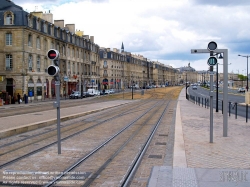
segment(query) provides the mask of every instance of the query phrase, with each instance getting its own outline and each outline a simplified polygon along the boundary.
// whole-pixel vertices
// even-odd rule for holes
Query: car
[[[238,92],[241,93],[245,93],[245,89],[246,88],[242,87],[238,89]]]
[[[89,95],[90,96],[96,96],[97,95],[96,91],[98,90],[95,89],[88,89],[87,92]]]
[[[195,85],[193,85],[192,88],[193,90],[197,90],[197,86]]]
[[[109,92],[111,94],[115,93],[114,89],[110,89]]]
[[[106,89],[105,92],[105,94],[110,94],[110,90]]]
[[[81,93],[78,91],[74,91],[70,94],[69,98],[71,99],[75,99],[82,98]]]

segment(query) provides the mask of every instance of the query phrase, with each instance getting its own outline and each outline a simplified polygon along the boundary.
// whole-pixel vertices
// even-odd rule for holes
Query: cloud
[[[193,67],[198,70],[207,69],[207,64],[208,54],[191,54],[189,50],[197,48],[206,49],[209,41],[216,41],[219,49],[229,49],[229,62],[233,63],[229,67],[229,71],[237,69],[246,69],[245,59],[237,56],[239,54],[245,54],[250,53],[250,37],[249,33],[250,27],[249,21],[250,17],[250,1],[242,0],[231,0],[223,1],[213,0],[209,1],[203,0],[125,0],[59,0],[49,1],[15,0],[14,2],[23,7],[24,10],[33,11],[36,9],[46,11],[51,10],[55,20],[60,19],[64,19],[66,24],[75,23],[76,29],[84,31],[84,34],[95,37],[95,43],[102,47],[113,48],[120,48],[123,41],[126,50],[133,53],[140,54],[149,59],[158,61],[167,64],[172,64],[176,67],[186,65],[190,62]]]

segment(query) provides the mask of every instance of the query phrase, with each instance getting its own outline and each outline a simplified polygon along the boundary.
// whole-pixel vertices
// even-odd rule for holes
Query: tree
[[[238,77],[242,82],[242,88],[243,86],[243,81],[247,80],[247,76],[245,76],[241,74],[239,74]]]
[[[243,81],[247,80],[247,76],[245,76],[241,74],[240,75],[239,73],[238,78]]]

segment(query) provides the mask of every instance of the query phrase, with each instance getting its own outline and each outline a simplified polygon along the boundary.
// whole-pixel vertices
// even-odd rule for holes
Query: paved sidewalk
[[[210,110],[186,100],[185,95],[185,89],[183,89],[179,97],[176,114],[175,140],[173,166],[155,166],[152,170],[148,185],[150,187],[157,187],[161,186],[174,187],[219,187],[224,186],[229,187],[233,186],[242,187],[250,187],[250,148],[249,144],[250,140],[250,124],[245,122],[245,119],[238,116],[236,120],[234,115],[231,115],[228,120],[228,137],[223,137],[223,114],[214,112],[214,124],[213,143],[209,143],[210,133]]]
[[[57,111],[55,108],[50,110],[25,114],[18,115],[5,117],[1,117],[0,124],[0,139],[25,132],[58,123],[57,122]],[[128,103],[133,101],[125,100],[114,100],[116,101],[111,101],[103,102],[100,104],[88,104],[88,106],[77,106],[66,108],[62,108],[60,109],[60,113],[61,121],[72,119],[78,117],[109,108],[120,105]],[[17,106],[14,106],[16,110],[21,109],[20,105],[15,105]],[[5,107],[10,107],[10,105],[9,105]],[[29,106],[27,105],[23,105],[27,107]],[[35,105],[39,107],[36,103]]]

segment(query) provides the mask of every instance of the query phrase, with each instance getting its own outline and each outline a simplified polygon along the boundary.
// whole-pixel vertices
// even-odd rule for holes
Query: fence
[[[237,119],[237,117],[239,114],[240,111],[240,116],[245,117],[246,121],[247,124],[248,120],[248,104],[244,105],[239,105],[239,103],[229,101],[231,102],[228,102],[229,107],[228,108],[228,114],[230,117],[232,113],[233,114],[235,115],[235,119]],[[204,107],[208,109],[210,106],[209,98],[207,97],[203,98],[203,97],[194,96],[189,94],[188,93],[186,99],[193,103],[202,107],[204,106]],[[221,107],[221,111],[223,115],[223,100],[219,100],[218,105],[220,105]],[[221,105],[220,104],[221,102]]]

